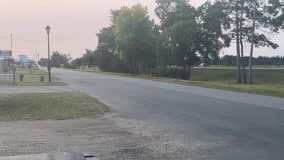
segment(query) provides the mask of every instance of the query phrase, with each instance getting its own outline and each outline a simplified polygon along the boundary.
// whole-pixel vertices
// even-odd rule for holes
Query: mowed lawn
[[[14,94],[0,94],[0,120],[3,121],[29,120],[36,120],[59,119],[64,119],[80,117],[85,116],[93,116],[98,114],[102,114],[109,111],[107,106],[99,102],[98,100],[83,93],[71,92],[65,92],[63,93],[36,93]]]
[[[135,78],[140,78],[154,80],[163,82],[179,84],[196,86],[210,88],[227,90],[264,95],[274,96],[279,97],[284,97],[284,70],[278,69],[272,68],[274,69],[260,69],[254,70],[254,84],[240,84],[236,83],[236,70],[231,67],[224,69],[221,67],[217,69],[211,68],[194,68],[192,72],[192,81],[187,80],[183,80],[171,78],[159,77],[154,77],[146,75],[136,75],[124,73],[118,73],[102,72],[105,74],[110,74],[114,75],[130,77]]]
[[[48,78],[48,73],[41,70],[37,68],[30,68],[32,69],[24,68],[17,68],[16,73],[16,85],[19,86],[61,86],[66,85],[62,82],[56,77],[52,75],[51,77],[53,82],[49,83]],[[23,75],[23,81],[20,81],[20,76]],[[41,77],[43,77],[44,81],[42,83],[41,81]]]
[[[192,80],[193,81],[162,78],[157,78],[157,80],[161,81],[181,84],[198,86],[218,89],[222,89],[226,90],[243,92],[250,93],[265,95],[275,96],[280,97],[284,97],[284,70],[274,70],[262,69],[254,70],[254,84],[240,84],[236,83],[236,71],[232,69],[198,69],[194,68],[192,75]]]

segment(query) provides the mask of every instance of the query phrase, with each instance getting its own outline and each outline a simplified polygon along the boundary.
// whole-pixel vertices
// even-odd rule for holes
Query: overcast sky
[[[10,49],[10,33],[14,33],[14,49],[15,55],[26,54],[31,57],[37,51],[41,57],[46,57],[46,34],[44,29],[47,24],[52,27],[51,38],[51,46],[53,51],[56,50],[62,52],[71,54],[72,57],[77,57],[82,55],[85,49],[92,49],[96,48],[97,40],[96,34],[101,28],[106,26],[110,23],[109,19],[110,9],[117,9],[123,6],[130,6],[134,4],[139,3],[148,7],[151,18],[155,18],[154,10],[155,6],[155,0],[0,0],[0,49]],[[283,46],[276,50],[268,49],[257,49],[257,55],[272,56],[280,55],[284,56],[284,43],[280,40],[284,40],[284,34],[272,36],[279,44]],[[221,55],[226,54],[234,54],[233,48],[222,51]],[[195,6],[199,5],[205,0],[191,0],[191,3]]]

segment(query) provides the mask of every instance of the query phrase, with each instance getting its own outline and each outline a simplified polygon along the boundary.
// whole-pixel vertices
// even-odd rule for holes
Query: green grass
[[[85,116],[93,116],[98,114],[102,114],[109,111],[106,105],[102,104],[98,100],[87,95],[82,93],[65,92],[63,93],[47,93],[13,94],[0,94],[0,120],[3,121],[29,120],[65,119],[80,117]]]
[[[193,73],[192,78],[193,81],[206,81],[215,82],[217,81],[222,82],[227,81],[235,83],[236,71],[235,70],[221,69],[193,69]],[[253,71],[254,80],[255,84],[280,84],[284,85],[284,70],[279,70],[259,69]]]
[[[121,73],[103,72],[103,74],[109,74],[121,76],[125,76],[135,78],[140,78],[154,80],[168,83],[172,83],[186,85],[196,86],[210,88],[226,90],[233,91],[265,95],[280,97],[284,97],[284,70],[273,70],[259,69],[254,71],[254,84],[251,85],[247,84],[240,84],[236,83],[235,78],[236,72],[235,70],[221,69],[200,69],[194,68],[192,75],[192,81],[187,80],[183,80],[170,78],[159,77],[155,77],[144,75],[134,75],[125,73]]]
[[[257,68],[255,69],[260,68],[270,68],[275,69],[280,68],[284,68],[284,65],[254,65],[254,68]],[[230,68],[234,69],[236,67],[234,66],[220,65],[212,65],[208,68],[212,67],[215,68],[213,67],[222,68],[222,67],[225,68]]]
[[[208,81],[190,81],[173,79],[163,78],[155,78],[151,80],[155,80],[163,82],[179,84],[186,85],[196,86],[208,88],[219,89],[233,91],[249,93],[257,94],[262,95],[274,96],[279,97],[284,97],[284,85],[282,84],[254,84],[250,85],[246,84],[238,84],[234,82],[230,81],[216,81],[212,82]]]
[[[60,82],[58,78],[54,76],[50,76],[52,77],[52,81],[50,84],[48,81],[48,74],[45,72],[36,68],[29,69],[25,68],[17,68],[16,73],[16,85],[19,86],[59,86],[66,85],[62,82]],[[21,74],[24,75],[24,78],[22,82],[20,82],[20,76]],[[42,75],[44,78],[44,82],[42,82],[41,83],[40,78]]]
[[[3,86],[9,85],[7,86],[13,85],[13,82],[10,80],[5,81],[7,80],[0,80],[0,86],[1,86],[5,85]]]
[[[82,67],[74,69],[68,68],[63,68],[67,70],[72,70],[86,72],[103,72],[97,67],[92,67],[82,66]]]

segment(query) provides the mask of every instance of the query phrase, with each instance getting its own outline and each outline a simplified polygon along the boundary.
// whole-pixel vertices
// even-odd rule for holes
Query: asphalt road
[[[164,83],[147,80],[122,77],[81,72],[62,70],[53,70],[57,75],[74,89],[86,92],[97,97],[106,104],[110,105],[112,110],[117,116],[129,119],[141,120],[163,130],[165,134],[171,135],[175,142],[185,147],[191,156],[183,159],[204,160],[202,159],[219,160],[284,160],[284,99],[278,98],[225,91]]]

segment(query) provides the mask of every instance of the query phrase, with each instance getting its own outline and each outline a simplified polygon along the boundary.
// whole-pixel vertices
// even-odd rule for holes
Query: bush
[[[188,80],[190,76],[190,71],[186,69],[185,69],[182,67],[158,67],[160,68],[155,68],[151,70],[151,74],[154,76],[161,77],[165,77],[181,79]]]

